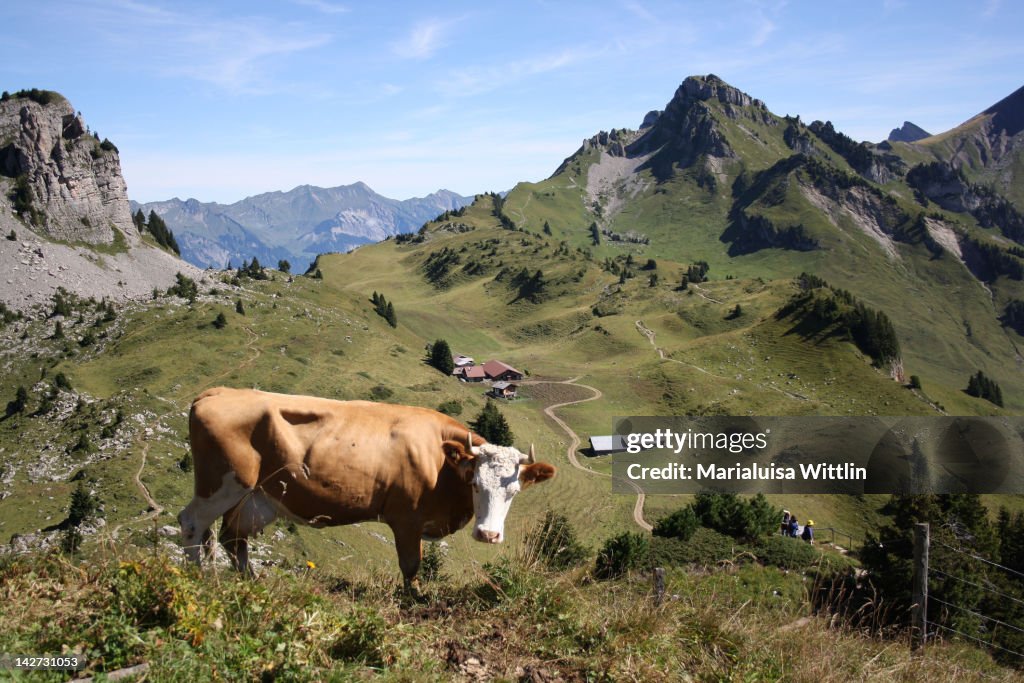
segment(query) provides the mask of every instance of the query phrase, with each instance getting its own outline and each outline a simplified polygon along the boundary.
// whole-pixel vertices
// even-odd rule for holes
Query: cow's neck
[[[424,506],[426,531],[428,536],[441,537],[454,533],[468,524],[474,515],[472,485],[466,482],[450,467],[444,466],[438,476],[437,484],[431,493],[428,505]]]

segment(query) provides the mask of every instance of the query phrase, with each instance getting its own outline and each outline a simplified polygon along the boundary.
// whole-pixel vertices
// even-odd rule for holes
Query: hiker
[[[782,536],[789,536],[790,532],[789,527],[791,515],[790,511],[784,509],[781,525],[781,532]]]
[[[809,543],[813,543],[813,529],[814,521],[809,519],[803,529],[801,537],[804,541]]]
[[[790,517],[789,536],[794,538],[798,538],[799,530],[800,526],[796,515],[795,514]]]

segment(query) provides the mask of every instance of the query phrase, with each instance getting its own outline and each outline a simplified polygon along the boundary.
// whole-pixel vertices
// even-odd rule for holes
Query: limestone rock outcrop
[[[35,97],[24,95],[9,97],[0,104],[0,181],[6,180],[5,200],[14,202],[11,207],[47,237],[64,241],[109,244],[116,240],[114,229],[119,230],[129,242],[138,242],[137,232],[132,224],[125,181],[122,176],[117,148],[107,140],[101,140],[90,133],[82,118],[63,96],[45,91],[34,91]],[[10,194],[20,192],[20,201],[11,200]]]

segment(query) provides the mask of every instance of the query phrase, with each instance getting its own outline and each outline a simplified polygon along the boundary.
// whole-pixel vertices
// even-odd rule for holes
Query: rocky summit
[[[909,121],[905,121],[901,127],[892,129],[886,139],[891,142],[906,142],[911,143],[931,136],[931,134],[915,124]]]
[[[47,302],[59,286],[84,297],[130,298],[149,294],[155,286],[165,287],[174,282],[177,271],[198,275],[198,271],[147,240],[133,224],[116,145],[90,131],[81,114],[60,94],[41,89],[0,96],[0,233],[6,239],[0,239],[0,302],[22,309]]]

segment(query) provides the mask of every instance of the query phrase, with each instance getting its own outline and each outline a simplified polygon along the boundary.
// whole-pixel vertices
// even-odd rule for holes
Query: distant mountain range
[[[196,266],[220,268],[256,257],[263,263],[274,266],[281,259],[287,259],[295,269],[303,269],[320,253],[350,250],[362,244],[380,241],[390,236],[414,231],[427,221],[468,204],[473,200],[444,189],[424,197],[400,200],[383,197],[362,182],[331,188],[303,185],[286,192],[276,191],[252,196],[231,204],[207,203],[192,199],[175,199],[141,204],[132,201],[132,213],[140,209],[147,215],[155,210],[173,231],[180,246],[182,258]]]

